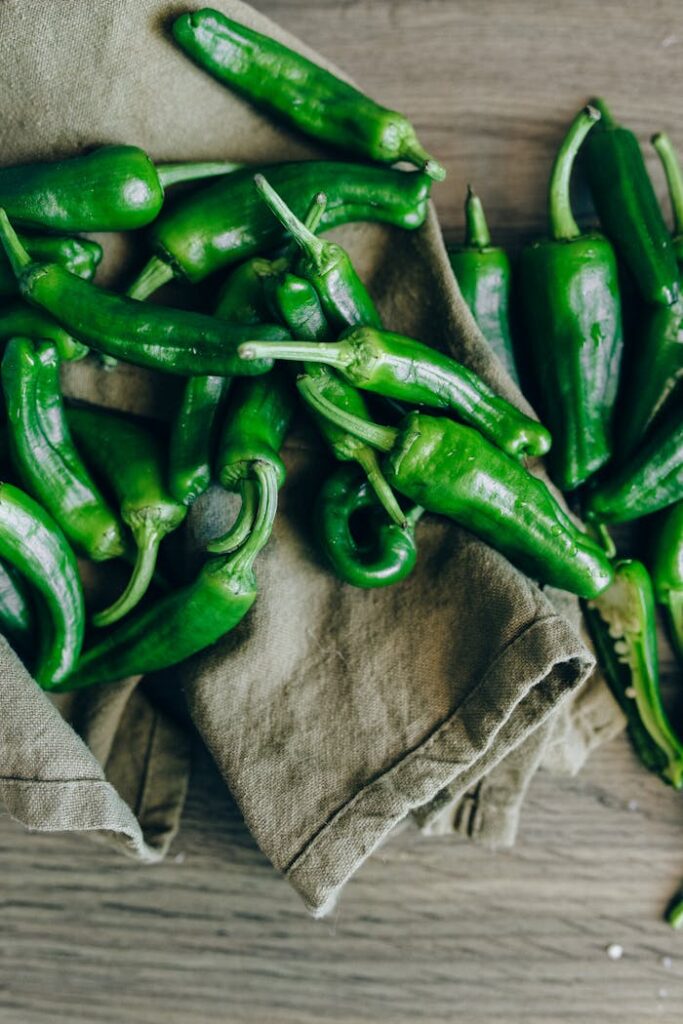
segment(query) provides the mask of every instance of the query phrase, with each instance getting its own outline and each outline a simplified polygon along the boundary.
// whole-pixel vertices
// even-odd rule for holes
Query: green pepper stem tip
[[[254,175],[254,183],[257,190],[270,210],[290,234],[295,242],[305,252],[306,256],[317,263],[321,260],[324,249],[324,243],[300,220],[268,182],[261,173]]]
[[[4,248],[12,269],[16,277],[20,276],[23,270],[32,263],[31,258],[18,237],[4,209],[0,207],[0,239]]]
[[[579,237],[581,232],[572,212],[570,196],[570,180],[576,157],[583,142],[588,133],[601,117],[600,109],[588,104],[578,112],[571,124],[556,155],[551,174],[549,188],[549,211],[550,233],[552,238],[559,241],[563,240],[567,241]]]
[[[297,388],[306,402],[323,417],[334,423],[343,430],[374,448],[384,452],[390,452],[399,437],[399,429],[387,426],[383,426],[361,418],[338,407],[323,395],[315,379],[304,373],[297,378]]]

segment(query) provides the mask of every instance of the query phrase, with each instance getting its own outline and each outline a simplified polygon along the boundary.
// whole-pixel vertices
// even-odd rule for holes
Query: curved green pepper
[[[317,292],[311,282],[291,274],[285,274],[278,280],[274,290],[274,298],[279,312],[285,324],[295,337],[318,341],[329,340],[330,332]],[[315,409],[309,408],[313,418],[336,458],[343,462],[354,461],[363,470],[378,500],[392,520],[402,528],[405,524],[405,515],[382,474],[376,454],[371,447],[316,413]],[[369,413],[364,399],[358,391],[327,367],[309,362],[304,364],[305,372],[316,380],[317,385],[328,400],[343,409],[369,421]]]
[[[12,485],[0,482],[0,558],[18,570],[42,598],[42,617],[39,648],[33,670],[34,679],[44,688],[51,689],[72,671],[78,659],[83,641],[85,615],[83,596],[76,559],[58,526],[41,506],[22,491]]]
[[[18,653],[25,655],[29,653],[35,641],[36,631],[36,615],[29,589],[20,573],[15,570],[13,566],[0,563],[0,631]]]
[[[69,410],[68,421],[77,445],[100,478],[108,483],[118,500],[121,518],[131,531],[137,548],[137,555],[132,574],[123,593],[111,606],[93,615],[92,621],[97,626],[110,625],[129,613],[144,596],[154,575],[159,547],[163,538],[182,523],[187,513],[185,505],[173,499],[165,488],[166,449],[154,434],[139,423],[108,411],[80,408]]]
[[[97,243],[86,239],[58,236],[31,236],[19,235],[20,240],[33,260],[44,262],[56,262],[73,274],[91,281],[102,258],[102,247]],[[11,266],[3,251],[0,255],[0,296],[15,295],[19,289]]]
[[[243,540],[245,528],[252,525],[245,520],[256,499],[254,514],[258,522],[260,505],[276,496],[285,478],[285,468],[279,453],[291,421],[294,405],[292,388],[284,375],[277,369],[258,379],[240,382],[235,400],[229,409],[219,439],[215,473],[225,490],[241,490],[245,501],[242,513],[228,532],[207,545],[208,552],[220,554],[235,550]],[[242,486],[247,483],[254,485],[245,491]],[[268,482],[267,490],[263,491],[264,479]]]
[[[524,414],[498,395],[476,374],[450,357],[415,340],[390,332],[363,327],[347,330],[336,343],[310,343],[294,341],[278,343],[249,342],[239,347],[239,354],[244,360],[269,358],[326,364],[337,370],[346,381],[362,389],[412,404],[449,410],[479,430],[491,441],[509,454],[516,456],[545,454],[550,447],[550,435],[544,426]]]
[[[615,563],[613,584],[588,604],[590,629],[613,693],[625,712],[636,749],[648,768],[659,773],[677,789],[683,788],[683,744],[673,729],[662,704],[659,683],[655,605],[652,583],[644,564],[633,560],[623,560]]]
[[[73,276],[56,264],[33,263],[19,242],[4,211],[0,209],[0,236],[18,279],[22,295],[32,303],[51,314],[65,329],[97,351],[135,364],[186,376],[211,374],[220,375],[263,373],[272,367],[269,359],[250,365],[236,356],[236,345],[250,338],[254,332],[253,328],[230,324],[202,314],[145,304],[103,289]],[[280,338],[288,336],[286,331],[276,325],[263,325],[258,328],[259,338]]]
[[[681,400],[681,381],[683,377],[683,301],[678,301],[668,306],[648,307],[643,313],[643,322],[629,351],[629,358],[624,368],[625,376],[619,392],[623,413],[620,429],[620,456],[627,457],[633,453],[653,423],[664,411],[667,406]],[[653,137],[653,142],[664,168],[674,214],[675,234],[673,239],[674,251],[683,255],[681,235],[683,228],[683,176],[674,150],[667,136],[660,134]]]
[[[176,41],[189,56],[216,78],[269,113],[273,113],[308,135],[373,160],[384,163],[411,162],[437,181],[446,177],[445,169],[423,149],[417,138],[414,127],[404,115],[381,106],[348,83],[272,38],[224,16],[221,12],[208,8],[182,15],[173,22],[173,34]]]
[[[248,538],[239,550],[228,557],[211,559],[205,564],[195,580],[187,586],[170,592],[146,610],[138,612],[109,632],[107,636],[84,653],[76,669],[58,689],[72,690],[170,667],[213,644],[239,624],[256,600],[257,588],[253,567],[254,560],[269,539],[277,508],[277,480],[265,465],[255,464],[254,471],[262,497],[255,523]]]
[[[653,427],[644,442],[626,462],[616,467],[602,479],[597,479],[588,491],[584,504],[585,515],[599,522],[616,523],[631,521],[664,508],[683,498],[683,407],[679,406]]]
[[[652,561],[652,577],[657,601],[663,605],[667,613],[672,642],[679,658],[683,661],[683,499],[665,512],[656,528]]]
[[[594,203],[604,230],[633,276],[634,281],[646,302],[669,305],[679,297],[678,271],[673,246],[646,168],[638,141],[632,132],[617,124],[603,100],[594,98],[590,104],[601,113],[601,122],[586,141],[585,152],[587,175]]]
[[[242,169],[208,187],[197,190],[163,213],[152,227],[150,237],[154,255],[127,292],[135,298],[145,298],[175,275],[195,283],[212,273],[265,251],[274,250],[285,240],[285,231],[272,216],[254,187],[254,173],[259,169],[299,218],[304,215],[314,194],[322,191],[328,199],[322,227],[326,230],[354,221],[381,221],[406,229],[419,228],[426,218],[431,181],[426,175],[364,165],[318,161],[303,161]]]
[[[90,352],[87,346],[78,341],[45,312],[18,300],[0,308],[0,343],[17,336],[27,337],[35,341],[48,340],[54,343],[61,359],[67,361],[73,361],[84,358]]]
[[[509,309],[512,271],[509,257],[503,248],[492,246],[490,235],[481,201],[468,184],[465,206],[465,239],[463,245],[452,245],[448,247],[448,257],[463,298],[490,347],[515,382],[519,384],[510,329]]]
[[[333,571],[341,580],[354,586],[366,589],[388,586],[403,580],[413,571],[418,556],[414,536],[415,526],[423,510],[417,505],[405,518],[406,528],[387,521],[383,509],[369,483],[354,466],[342,466],[327,479],[318,495],[314,511],[314,522],[317,539],[322,552]],[[360,512],[370,513],[369,528],[360,539],[353,527],[353,518]]]
[[[325,316],[330,325],[338,330],[362,326],[381,328],[382,324],[378,311],[345,250],[339,244],[318,238],[293,212],[270,185],[263,175],[257,174],[254,179],[257,190],[268,207],[302,251],[302,255],[296,266],[297,273],[313,285],[320,299]]]
[[[550,238],[523,247],[520,264],[522,304],[540,415],[552,431],[553,445],[548,460],[551,477],[563,491],[574,490],[609,460],[612,448],[612,422],[623,344],[617,263],[611,243],[598,233],[581,234],[572,214],[569,189],[571,173],[578,150],[600,115],[590,108],[583,109],[574,120],[557,155],[550,180],[549,197]]]
[[[222,401],[226,394],[230,383],[230,378],[209,375],[189,377],[184,386],[180,402],[172,421],[169,445],[169,491],[175,499],[189,507],[207,489],[211,481],[211,455],[215,421]]]
[[[41,502],[63,531],[70,542],[96,562],[123,555],[125,545],[119,521],[92,479],[74,446],[67,424],[59,382],[59,360],[55,346],[50,343],[34,343],[24,338],[13,338],[7,345],[2,363],[2,380],[10,427],[9,436],[12,458],[27,489]]]
[[[311,378],[301,377],[298,384],[310,403],[328,418],[388,455],[383,466],[388,481],[395,489],[426,510],[450,517],[498,550],[528,574],[542,582],[588,597],[596,596],[612,582],[612,568],[600,546],[579,530],[558,505],[546,485],[513,459],[487,441],[479,432],[445,417],[437,418],[414,412],[406,416],[397,428],[378,426],[343,412],[324,398]]]
[[[58,161],[29,163],[0,169],[0,206],[20,225],[43,227],[66,232],[129,230],[147,225],[156,218],[162,207],[165,186],[178,182],[226,174],[235,168],[236,164],[217,162],[160,165],[156,167],[144,151],[135,146],[113,145],[98,148],[89,153]]]

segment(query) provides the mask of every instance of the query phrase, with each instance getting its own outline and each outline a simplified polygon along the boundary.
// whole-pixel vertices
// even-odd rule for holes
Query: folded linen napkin
[[[159,694],[183,695],[199,735],[209,748],[260,846],[316,915],[328,911],[342,885],[370,852],[412,811],[425,831],[456,830],[496,845],[512,842],[523,793],[554,735],[556,750],[571,744],[575,769],[597,735],[604,737],[620,726],[620,715],[600,680],[586,684],[594,661],[574,627],[543,592],[498,554],[453,524],[427,516],[419,527],[420,562],[412,578],[388,590],[361,592],[340,583],[323,568],[310,541],[309,509],[326,455],[305,427],[286,444],[288,472],[274,538],[256,566],[262,594],[242,626],[211,650],[156,680],[132,680],[52,701],[38,689],[5,643],[0,649],[0,794],[11,814],[33,830],[85,831],[149,862],[163,855],[178,823],[187,782],[190,729]],[[224,158],[252,162],[320,156],[320,150],[269,121],[215,83],[174,48],[166,31],[169,16],[200,5],[183,0],[63,0],[5,0],[0,6],[0,138],[3,163],[68,154],[105,141],[140,144],[156,159]],[[363,223],[339,230],[378,303],[387,326],[449,350],[523,409],[526,404],[482,340],[452,278],[433,209],[424,227],[413,234]],[[169,417],[176,389],[157,375],[123,366],[108,374],[90,360],[64,368],[64,389],[72,396],[146,415]],[[192,509],[185,537],[188,562],[227,521],[229,501],[215,488]],[[321,60],[307,48],[239,0],[215,0],[215,7]],[[131,246],[107,237],[103,281],[123,281],[133,268]],[[582,692],[581,729],[575,729],[571,702]]]

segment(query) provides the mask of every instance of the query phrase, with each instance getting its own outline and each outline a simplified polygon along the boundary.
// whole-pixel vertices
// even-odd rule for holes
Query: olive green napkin
[[[413,577],[384,591],[361,592],[339,583],[323,568],[311,543],[310,506],[328,458],[306,426],[300,424],[285,448],[289,473],[273,538],[256,567],[262,594],[244,623],[220,644],[158,680],[129,680],[53,703],[38,689],[5,644],[0,650],[0,795],[13,815],[33,830],[86,831],[146,861],[162,856],[177,825],[187,781],[189,730],[158,694],[184,696],[198,733],[209,748],[260,846],[316,915],[327,912],[342,885],[370,852],[412,811],[425,831],[455,830],[496,845],[512,842],[523,794],[541,759],[571,747],[572,759],[561,770],[576,769],[593,741],[619,726],[620,717],[601,682],[586,683],[594,663],[576,629],[539,589],[496,553],[453,524],[427,517],[417,530],[421,556]],[[0,152],[3,163],[75,152],[96,143],[124,141],[141,145],[157,159],[222,158],[253,162],[318,155],[312,146],[271,123],[211,80],[173,48],[165,28],[169,15],[200,4],[165,0],[4,0],[0,5]],[[524,402],[486,347],[453,282],[433,210],[424,228],[414,234],[363,224],[339,231],[379,303],[387,326],[452,351],[523,408]],[[107,375],[91,360],[64,369],[65,390],[76,397],[148,415],[169,417],[179,384],[123,365]],[[188,566],[196,565],[202,543],[226,525],[234,502],[215,488],[193,508],[183,542]],[[124,281],[142,257],[129,243],[108,239],[103,281]],[[310,53],[304,46],[238,0],[216,0],[215,6]],[[582,711],[571,711],[581,690]]]

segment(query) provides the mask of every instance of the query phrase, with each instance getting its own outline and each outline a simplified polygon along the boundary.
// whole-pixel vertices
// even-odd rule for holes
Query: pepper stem
[[[469,248],[483,249],[491,245],[490,233],[480,198],[473,190],[470,184],[468,184],[465,205],[465,246]]]
[[[112,605],[92,616],[93,625],[100,627],[107,626],[119,620],[136,606],[145,594],[154,575],[159,547],[163,534],[156,522],[147,520],[133,532],[137,548],[136,558],[131,576],[123,593]]]
[[[317,265],[323,264],[326,244],[317,237],[293,212],[284,201],[261,174],[257,174],[254,178],[255,186],[266,204],[274,215],[288,231],[297,245],[304,251],[305,255]]]
[[[272,464],[261,461],[254,461],[252,468],[258,493],[258,507],[252,530],[247,540],[230,560],[231,571],[238,572],[248,571],[259,553],[267,543],[270,537],[277,512],[278,496],[278,476],[276,468]]]
[[[229,530],[206,546],[207,553],[215,554],[225,554],[230,553],[240,548],[247,539],[253,528],[256,515],[258,491],[255,481],[249,479],[242,481],[240,490],[241,494],[241,506],[234,522]]]
[[[241,359],[249,360],[261,358],[269,358],[329,365],[342,370],[352,362],[353,355],[348,345],[343,342],[308,342],[302,341],[280,342],[262,342],[255,340],[246,342],[238,347],[238,354]]]
[[[664,133],[658,133],[652,136],[651,141],[661,161],[666,179],[674,220],[674,235],[683,237],[683,173],[675,150],[668,136]]]
[[[401,508],[390,486],[383,475],[375,452],[371,448],[367,447],[358,451],[354,459],[363,470],[377,498],[389,516],[400,528],[407,529],[408,521],[406,515]]]
[[[618,127],[617,123],[604,99],[600,97],[594,97],[589,102],[588,106],[598,111],[602,124],[602,128],[607,129],[614,129]]]
[[[158,176],[163,189],[178,183],[209,178],[227,174],[242,169],[245,165],[232,162],[210,161],[206,162],[180,162],[159,164],[155,165]]]
[[[33,261],[21,242],[10,222],[4,209],[0,209],[0,238],[13,272],[18,279],[21,275],[24,269],[30,265]]]
[[[126,295],[131,298],[143,301],[174,277],[173,267],[159,257],[154,255],[149,260],[137,277],[127,290]]]
[[[363,441],[372,447],[384,452],[389,452],[393,447],[399,435],[399,429],[379,425],[361,418],[340,408],[326,398],[321,392],[316,380],[306,375],[301,375],[297,381],[297,386],[305,401],[319,414],[353,436]]]
[[[601,112],[593,106],[586,106],[575,117],[557,153],[551,174],[549,188],[549,216],[551,237],[556,240],[570,240],[580,235],[580,230],[572,213],[570,195],[570,180],[575,160],[581,145],[588,133],[601,116]]]

